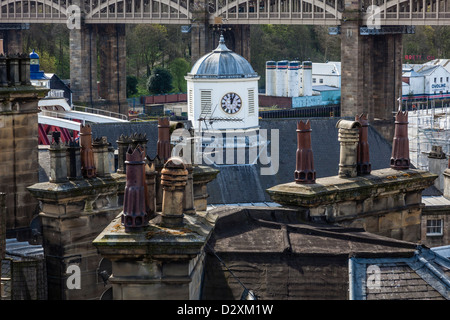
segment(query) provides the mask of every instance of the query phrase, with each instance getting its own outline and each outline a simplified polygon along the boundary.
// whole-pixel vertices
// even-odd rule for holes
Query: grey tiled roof
[[[203,289],[203,299],[238,299],[245,288],[253,291],[261,299],[287,300],[312,299],[449,299],[450,281],[448,273],[450,266],[448,260],[442,259],[426,248],[419,247],[414,243],[392,239],[365,232],[361,229],[302,223],[294,210],[284,208],[254,207],[237,207],[223,206],[213,210],[219,217],[216,223],[215,230],[207,246],[205,277]],[[371,265],[380,269],[378,287],[372,287],[367,269]]]

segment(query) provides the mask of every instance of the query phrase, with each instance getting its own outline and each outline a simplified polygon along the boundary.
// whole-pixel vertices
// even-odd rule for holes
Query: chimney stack
[[[315,183],[316,175],[314,168],[313,154],[311,146],[311,125],[309,120],[305,123],[302,121],[297,122],[297,140],[296,163],[296,169],[294,175],[296,183],[303,184],[311,184]]]
[[[178,227],[183,225],[184,198],[186,185],[188,178],[188,172],[182,158],[177,157],[173,157],[168,159],[161,172],[161,184],[163,187],[162,220],[162,226],[167,227]]]
[[[92,143],[92,131],[90,125],[81,125],[80,131],[79,136],[80,134],[81,154],[81,168],[83,177],[88,178],[94,178],[96,175],[96,170],[94,162],[93,148]]]
[[[359,140],[359,128],[362,125],[357,121],[353,121],[341,119],[337,122],[336,126],[339,130],[338,135],[338,140],[340,143],[340,154],[339,171],[338,175],[342,178],[349,178],[357,176],[357,148]]]
[[[399,110],[396,115],[395,120],[395,129],[393,141],[392,154],[390,161],[391,168],[399,170],[405,169],[409,169],[410,164],[409,151],[408,126],[408,112],[406,111],[404,112]]]
[[[123,210],[121,220],[126,232],[135,231],[139,230],[148,225],[148,217],[147,213],[149,210],[148,206],[145,177],[145,155],[141,146],[139,145],[134,149],[130,146],[126,154],[126,183],[123,204]]]
[[[371,170],[370,156],[369,152],[368,135],[368,120],[366,114],[362,114],[359,116],[355,116],[355,121],[357,121],[362,125],[359,128],[359,141],[357,147],[357,174],[359,175],[370,174]]]

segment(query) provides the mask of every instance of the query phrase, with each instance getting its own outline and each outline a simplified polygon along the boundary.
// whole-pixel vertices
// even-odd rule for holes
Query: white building
[[[228,49],[225,44],[223,36],[221,36],[218,47],[198,60],[185,78],[187,82],[188,104],[188,117],[195,129],[200,131],[209,130],[242,129],[258,128],[258,84],[259,76],[246,59]]]
[[[404,99],[430,99],[447,98],[449,97],[450,83],[450,73],[442,64],[427,64],[421,65],[404,65],[402,77],[403,85],[403,95]]]
[[[312,81],[313,85],[323,85],[340,88],[341,86],[341,62],[328,62],[324,63],[312,63]]]

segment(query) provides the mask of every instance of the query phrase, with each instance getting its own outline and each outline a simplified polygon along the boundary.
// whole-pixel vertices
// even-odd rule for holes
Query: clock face
[[[228,93],[223,96],[223,97],[221,101],[221,106],[224,112],[228,114],[234,114],[238,112],[241,108],[242,107],[242,103],[241,99],[239,95],[235,93]]]

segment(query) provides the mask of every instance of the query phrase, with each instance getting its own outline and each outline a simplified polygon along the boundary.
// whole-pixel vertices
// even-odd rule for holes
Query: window
[[[437,83],[437,78],[434,78],[434,83]]]
[[[440,80],[441,84],[443,81],[443,77],[441,77]]]
[[[443,220],[441,219],[429,219],[428,221],[427,219],[426,231],[426,235],[429,236],[442,236],[443,234]]]
[[[449,77],[447,77],[446,80],[446,82],[449,82]]]
[[[312,81],[314,83],[316,83],[316,78],[313,78]]]
[[[322,84],[323,83],[323,79],[320,79],[319,82],[320,83]]]

